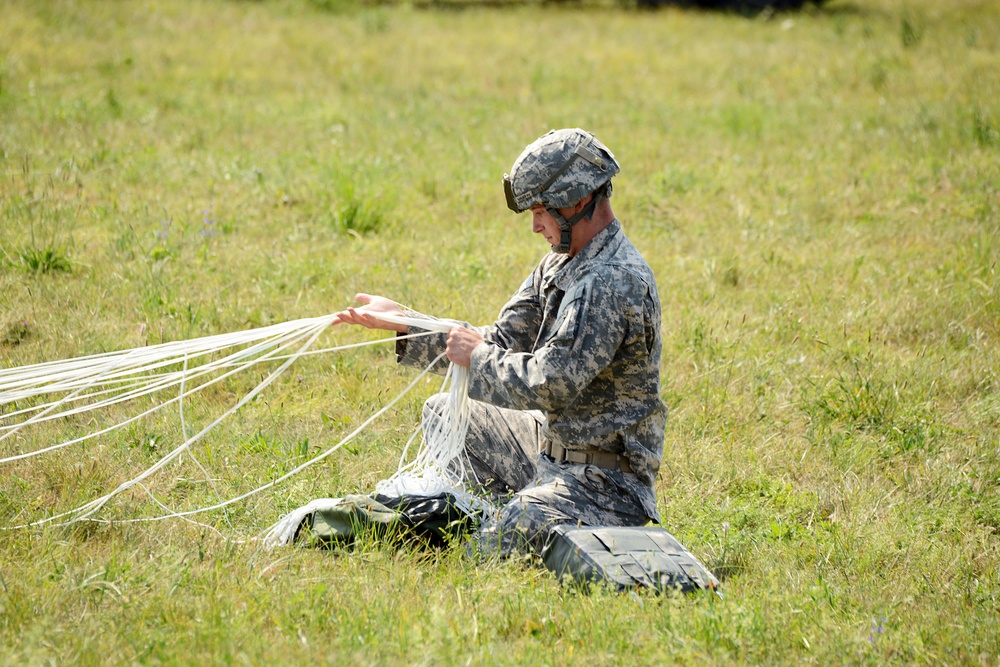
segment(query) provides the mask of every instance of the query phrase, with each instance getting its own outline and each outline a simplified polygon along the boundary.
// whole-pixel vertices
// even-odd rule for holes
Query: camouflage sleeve
[[[432,333],[427,335],[411,338],[396,338],[396,350],[397,362],[403,365],[421,369],[428,367],[437,357],[445,352],[447,333]],[[446,372],[449,364],[447,358],[441,357],[430,371],[442,375]],[[420,319],[439,321],[439,319],[414,311],[403,308],[404,316]],[[413,334],[423,332],[419,328],[411,326],[408,331]],[[464,323],[455,321],[457,327]]]
[[[541,308],[537,287],[541,278],[541,266],[524,281],[519,290],[508,301],[502,310],[495,325],[474,328],[466,322],[454,321],[456,326],[465,326],[475,330],[488,342],[507,350],[526,351],[533,345],[541,319]],[[445,351],[447,334],[432,334],[415,338],[396,339],[397,361],[404,365],[424,369],[439,355]],[[432,320],[438,319],[404,308],[404,314],[408,317]],[[432,371],[441,374],[447,370],[448,362],[444,359],[436,363]],[[411,327],[411,333],[418,333],[415,327]]]
[[[611,363],[625,336],[627,327],[625,296],[600,275],[592,275],[589,279],[581,280],[567,292],[559,309],[553,335],[533,352],[510,351],[494,343],[477,346],[472,355],[469,396],[500,407],[526,410],[535,409],[553,413],[563,409]]]

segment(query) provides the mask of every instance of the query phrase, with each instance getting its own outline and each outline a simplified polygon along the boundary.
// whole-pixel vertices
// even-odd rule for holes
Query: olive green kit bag
[[[666,530],[660,527],[590,527],[556,526],[552,531],[548,548],[543,556],[546,567],[561,578],[568,577],[582,584],[604,582],[617,589],[646,588],[662,592],[676,591],[691,592],[706,589],[718,592],[719,582],[697,559]]]

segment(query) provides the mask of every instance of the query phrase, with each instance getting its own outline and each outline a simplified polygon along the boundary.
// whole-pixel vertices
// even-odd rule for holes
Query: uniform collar
[[[576,280],[588,264],[603,255],[608,257],[613,256],[622,241],[623,236],[620,232],[620,224],[616,217],[607,227],[594,236],[582,250],[571,258],[559,269],[554,278],[555,285],[560,289],[564,290]]]

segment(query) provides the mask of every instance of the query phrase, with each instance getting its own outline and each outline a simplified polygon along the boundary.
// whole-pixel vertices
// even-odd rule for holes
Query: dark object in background
[[[750,15],[759,13],[765,10],[780,11],[801,9],[807,2],[819,6],[826,0],[637,0],[637,5],[642,8],[654,8],[664,6],[692,7],[702,9],[729,11]]]
[[[719,581],[682,545],[667,531],[660,527],[590,527],[556,526],[551,532],[550,543],[543,558],[545,565],[559,577],[568,576],[579,583],[604,582],[619,590],[641,587],[663,592],[679,591],[685,593],[705,589],[718,591]]]

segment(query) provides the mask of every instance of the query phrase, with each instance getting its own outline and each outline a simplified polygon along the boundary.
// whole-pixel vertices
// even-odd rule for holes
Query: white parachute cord
[[[173,380],[169,382],[165,381],[158,383],[151,382],[147,384],[147,389],[120,396],[76,409],[63,412],[43,419],[41,414],[9,428],[19,429],[26,425],[49,420],[111,405],[152,393],[161,389],[167,388],[183,380],[183,374],[174,372],[164,376]],[[302,330],[295,330],[266,340],[243,350],[238,351],[218,361],[204,364],[196,377],[215,370],[220,364],[228,361],[244,359],[276,346],[299,335]],[[178,363],[176,357],[143,366],[128,372],[135,373],[143,373],[150,369]],[[54,385],[50,384],[32,391],[30,395],[63,391],[74,386],[72,382],[65,386]],[[55,406],[61,405],[77,394],[75,392],[69,396],[55,402]],[[130,355],[144,352],[141,348],[130,351],[124,355],[123,362]],[[5,395],[15,400],[21,397],[14,392],[9,392]],[[123,374],[113,374],[107,379],[116,379]],[[91,381],[85,386],[92,386],[96,381]],[[0,436],[0,440],[5,439],[8,435]],[[206,352],[201,350],[200,356]],[[51,410],[46,410],[44,414]]]
[[[336,444],[282,476],[270,482],[245,493],[215,505],[154,517],[115,520],[115,523],[132,523],[158,521],[194,515],[223,508],[262,492],[286,480],[318,462],[323,460],[351,441],[370,424],[390,409],[419,383],[419,382],[444,355],[440,355],[393,399],[361,424],[353,431]]]
[[[222,334],[189,340],[176,341],[124,351],[110,352],[7,369],[0,369],[0,403],[8,402],[2,397],[13,388],[20,386],[39,386],[39,380],[47,380],[49,385],[54,378],[88,377],[84,370],[91,367],[103,368],[107,366],[106,360],[112,357],[131,356],[140,365],[150,358],[158,360],[175,358],[185,351],[198,355],[225,348],[304,330],[321,321],[328,321],[331,315],[317,318],[307,318],[241,332]]]
[[[71,403],[139,387],[148,387],[157,379],[173,379],[179,375],[175,372],[147,374],[142,379],[105,379],[101,384],[106,385],[117,384],[118,386],[90,393],[80,394],[62,401],[55,401],[0,414],[0,421],[16,416],[42,410],[58,402]],[[381,344],[387,341],[383,339],[350,344],[307,351],[299,356],[310,356]],[[246,362],[212,363],[212,370],[241,366]],[[400,335],[398,339],[426,336],[435,333],[425,331],[414,334]],[[114,403],[99,403],[89,406],[82,411],[100,408]],[[272,362],[287,359],[291,355],[278,355],[269,358]],[[123,402],[144,394],[131,394],[113,402]],[[64,412],[46,419],[57,419],[72,414]],[[0,430],[8,430],[16,425],[0,425]],[[158,387],[167,388],[176,382]]]
[[[188,365],[188,356],[185,354],[184,363],[183,374],[180,385],[180,395],[178,399],[179,413],[183,440],[185,441],[189,439],[185,418],[183,397],[184,393],[184,376],[186,376]],[[215,495],[217,500],[222,500],[222,497],[212,477],[189,447],[186,452],[188,456],[202,473]],[[233,528],[228,511],[224,511],[224,519],[231,529]],[[150,493],[150,496],[158,503],[160,502]],[[192,520],[184,518],[192,523],[199,523]],[[169,511],[173,511],[165,506],[163,507]]]
[[[154,503],[167,512],[173,514],[173,510],[161,501],[141,482],[136,485],[141,488]],[[224,539],[229,539],[223,533],[213,526],[205,523],[199,522],[188,517],[178,517],[188,523],[213,531],[220,537]],[[99,523],[105,523],[110,524],[115,522],[111,520],[89,518],[80,521],[84,521]]]
[[[269,359],[269,354],[266,353],[260,357],[253,359],[238,367],[224,374],[195,387],[180,395],[119,423],[92,433],[54,445],[37,450],[16,455],[0,458],[0,464],[29,458],[53,451],[94,438],[132,423],[181,399],[219,382],[228,377]],[[301,333],[299,337],[285,342],[276,351],[280,351],[292,346],[304,337]],[[19,428],[27,425],[31,420],[18,424]]]
[[[402,469],[407,466],[406,461],[407,455],[412,444],[415,440],[417,436],[421,434],[422,428],[419,423],[414,429],[404,445],[403,449],[400,455],[400,461],[399,459],[398,469]]]
[[[145,389],[126,394],[120,394],[108,400],[32,420],[31,423],[53,420],[131,400],[169,388],[180,382],[180,374],[176,372],[155,374],[139,380],[129,380],[124,388],[140,387]],[[38,406],[27,407],[20,410],[0,415],[0,422],[14,416],[47,408],[53,405],[82,400],[90,397],[112,393],[123,388],[119,387],[96,392],[69,397]],[[241,370],[249,367],[246,361],[234,362],[226,360],[237,358],[236,353],[221,360],[200,366],[198,370],[188,375],[189,379],[197,378],[216,370],[235,367]],[[382,344],[387,342],[383,339],[350,344],[317,350],[310,350],[300,356],[319,354]],[[275,346],[281,338],[275,338],[254,348],[253,353]],[[424,331],[417,333],[397,336],[397,340],[432,335],[434,331]],[[20,428],[23,423],[0,425],[0,431]],[[272,355],[267,357],[268,362],[287,359],[290,355]],[[105,380],[103,384],[114,382],[126,383],[126,380]],[[238,355],[246,356],[246,350]],[[153,382],[158,378],[162,381],[159,383]],[[140,367],[137,372],[146,370]]]
[[[376,493],[396,497],[404,495],[435,495],[439,493],[449,493],[455,497],[459,507],[467,512],[481,511],[489,515],[493,515],[493,507],[487,502],[467,491],[465,464],[462,458],[470,417],[468,393],[469,369],[451,363],[446,374],[446,382],[451,381],[446,404],[441,414],[431,420],[429,432],[425,429],[423,444],[414,461],[400,468],[394,475],[376,485]],[[400,323],[443,333],[461,325],[453,321],[443,320],[419,320],[414,322],[412,318],[378,315],[387,322]]]
[[[54,403],[52,407],[33,417],[15,425],[6,433],[0,437],[0,442],[29,425],[43,421],[47,421],[62,416],[67,416],[94,408],[87,408],[67,411],[45,418],[45,415],[49,413],[53,409],[64,403],[82,390],[92,385],[98,381],[100,377],[127,361],[128,357],[141,351],[139,348],[125,353],[119,361],[106,371],[83,386],[79,388],[68,396]],[[297,331],[290,334],[285,334],[280,337],[272,339],[266,343],[262,343],[254,346],[246,350],[236,353],[231,357],[244,356],[249,351],[250,354],[254,354],[258,351],[263,350],[278,344],[279,341],[286,340],[294,336],[299,335]],[[140,392],[130,397],[136,397],[148,394],[170,385],[164,385]],[[103,407],[107,405],[113,404],[118,401],[111,400],[101,402],[93,407]],[[16,458],[10,458],[8,459],[0,459],[0,463],[4,463],[8,460],[16,460]],[[183,381],[183,377],[179,377],[178,382]],[[203,388],[207,384],[199,386],[198,389]],[[169,363],[176,363],[172,359]],[[43,393],[40,390],[35,393]]]
[[[47,414],[66,401],[95,383],[102,377],[124,363],[135,350],[131,350],[120,359],[112,364],[108,364],[96,377],[86,384],[80,387],[63,399],[41,413],[34,418],[18,424],[17,427],[0,436],[0,442],[20,431],[23,427]],[[0,459],[0,463],[4,462]]]
[[[13,528],[43,525],[67,516],[72,516],[71,520],[55,525],[64,526],[88,518],[115,496],[148,478],[178,456],[195,442],[199,440],[220,422],[252,399],[284,372],[298,358],[294,356],[287,360],[277,369],[269,375],[232,407],[203,429],[138,476],[121,484],[108,494],[76,508],[51,517]],[[328,326],[328,321],[323,321],[304,332],[299,339],[308,338],[302,348],[306,350]],[[170,516],[183,516],[183,513],[174,513]]]
[[[376,485],[375,493],[396,497],[408,494],[421,495],[451,494],[459,508],[467,513],[482,512],[487,519],[494,519],[497,511],[489,502],[472,494],[466,487],[466,471],[462,457],[471,413],[468,401],[469,369],[451,363],[443,382],[450,385],[444,414],[432,419],[430,424],[424,423],[424,427],[430,426],[430,433],[425,430],[422,446],[414,461],[404,465],[405,455],[415,436],[407,441],[398,470],[394,475]],[[336,505],[339,499],[319,499],[287,515],[265,533],[263,538],[266,548],[289,543],[294,537],[294,532],[308,513]],[[444,320],[415,320],[411,318],[379,315],[386,321],[443,333],[449,331],[460,324]],[[425,370],[424,374],[435,366],[442,357],[438,356]]]
[[[445,380],[451,379],[446,419],[437,422],[429,439],[434,446],[423,449],[433,449],[436,456],[420,452],[417,457],[430,471],[424,478],[440,477],[441,486],[456,496],[467,509],[491,509],[488,504],[465,491],[463,484],[464,463],[460,458],[468,425],[468,370],[452,365]],[[307,349],[327,325],[329,319],[317,318],[323,323],[314,330],[310,329],[289,344],[293,344],[312,334],[303,347],[288,357],[285,363],[259,384],[239,402],[198,433],[137,477],[121,484],[109,494],[67,512],[24,525],[5,528],[7,530],[45,524],[67,516],[74,516],[70,520],[56,525],[68,525],[83,520],[96,521],[90,517],[113,497],[146,479],[182,453],[220,422],[258,394],[300,356],[307,353]],[[277,479],[234,498],[199,509],[176,512],[159,503],[169,513],[158,517],[116,520],[112,523],[127,523],[162,520],[170,518],[183,518],[196,514],[223,508],[271,488],[328,456],[350,441],[372,422],[387,411],[417,384],[445,355],[440,355],[409,384],[397,397],[369,418],[337,444]],[[383,320],[414,326],[425,331],[417,334],[398,335],[397,339],[407,337],[446,332],[459,325],[455,322],[402,317],[380,316]],[[239,371],[265,359],[254,359],[239,366]],[[457,462],[458,466],[457,477],[449,472],[449,467]],[[164,406],[195,391],[182,392]],[[331,350],[382,342],[375,341]],[[176,362],[161,362],[157,367]],[[179,380],[183,384],[186,371]],[[94,355],[103,358],[109,355]],[[412,439],[407,442],[407,450]]]
[[[130,424],[179,400],[184,397],[189,396],[226,378],[249,368],[256,364],[281,358],[285,359],[296,358],[301,355],[284,356],[278,357],[273,353],[269,353],[243,363],[223,375],[198,385],[179,396],[154,406],[139,414],[113,425],[92,433],[54,445],[37,450],[16,455],[0,458],[0,464],[29,458],[53,451],[97,437]],[[382,340],[341,346],[330,350],[340,350],[372,345],[386,342]],[[429,335],[434,332],[424,332],[397,337],[399,338],[409,338]],[[295,344],[295,340],[282,344],[275,352],[279,352]],[[192,375],[192,377],[199,377],[211,371],[199,372]],[[175,383],[156,388],[164,389]],[[143,392],[143,395],[153,392]],[[28,422],[23,422],[19,427]]]
[[[61,402],[71,404],[111,394],[119,394],[127,390],[151,385],[154,379],[166,377],[168,373],[152,375],[144,379],[102,382],[103,385],[118,384],[118,386],[87,393],[82,393],[67,399]],[[40,411],[59,402],[58,400],[33,406],[30,406],[9,412],[0,414],[0,421],[26,414]],[[0,430],[8,430],[16,425],[0,425]],[[59,413],[58,417],[65,416],[65,413]]]
[[[186,356],[185,354],[183,372],[180,384],[180,394],[178,399],[180,422],[181,423],[182,435],[185,441],[188,439],[186,424],[184,413],[184,406],[183,402],[185,378],[187,374],[188,360],[187,354]]]
[[[440,413],[431,413],[429,421],[425,421],[422,425],[424,432],[423,446],[414,459],[405,465],[401,465],[396,474],[380,483],[377,491],[394,497],[408,493],[426,493],[428,489],[413,488],[418,484],[417,479],[422,472],[429,472],[429,468],[437,458],[438,452],[432,450],[431,442],[436,445],[451,430],[449,419],[453,391],[449,390],[446,394],[449,400]],[[453,375],[454,366],[450,366],[446,374],[444,382],[446,388]],[[395,492],[394,487],[397,481],[413,483]]]

